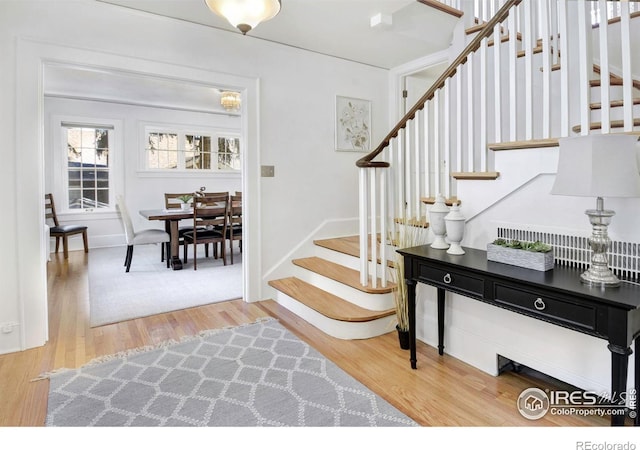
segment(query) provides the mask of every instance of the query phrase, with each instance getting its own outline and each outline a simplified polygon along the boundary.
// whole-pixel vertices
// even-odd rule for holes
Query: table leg
[[[439,355],[444,355],[444,324],[445,302],[445,295],[446,291],[441,288],[437,288],[437,304],[438,326],[438,351]]]
[[[638,403],[638,397],[640,389],[640,335],[635,339],[634,349],[635,347],[634,362],[634,387],[635,391],[634,393],[635,409],[634,426],[640,426],[640,406]]]
[[[627,393],[627,379],[628,359],[631,352],[631,348],[609,343],[608,347],[611,353],[611,394],[613,399],[618,400],[623,392]],[[611,415],[611,426],[624,426],[625,415]]]
[[[416,313],[415,308],[416,304],[415,300],[416,292],[416,280],[406,279],[407,291],[408,310],[409,330],[410,352],[410,360],[412,369],[417,369],[416,344]]]
[[[175,220],[170,220],[170,241],[171,253],[170,257],[173,270],[182,270],[182,262],[179,256],[179,232],[178,225],[179,221]]]

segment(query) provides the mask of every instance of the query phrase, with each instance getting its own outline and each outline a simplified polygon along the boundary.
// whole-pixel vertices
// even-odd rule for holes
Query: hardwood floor
[[[537,421],[530,421],[520,416],[514,403],[522,390],[532,386],[553,388],[552,385],[512,372],[492,377],[448,355],[438,356],[437,349],[418,342],[418,370],[410,370],[408,351],[400,350],[395,332],[372,339],[347,341],[330,337],[271,300],[249,303],[238,300],[210,305],[94,328],[89,327],[87,263],[91,253],[71,252],[67,262],[59,255],[48,264],[50,340],[44,347],[0,356],[0,426],[43,426],[46,414],[49,380],[32,381],[42,373],[64,367],[76,368],[99,356],[195,334],[202,330],[252,322],[261,317],[272,316],[347,372],[423,426],[608,426],[608,418],[548,415]]]

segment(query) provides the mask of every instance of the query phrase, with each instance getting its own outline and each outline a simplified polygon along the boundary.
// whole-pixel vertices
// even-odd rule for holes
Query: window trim
[[[94,216],[110,215],[116,211],[115,199],[118,186],[123,184],[122,180],[123,172],[121,164],[124,134],[123,129],[123,121],[118,119],[83,116],[53,115],[51,128],[53,147],[52,152],[53,174],[51,190],[56,202],[56,209],[59,216],[96,215]],[[109,207],[105,208],[81,209],[69,209],[68,190],[67,149],[66,134],[62,130],[69,125],[73,125],[86,127],[107,128],[111,129],[109,153]]]
[[[206,127],[198,125],[174,124],[155,122],[141,122],[139,124],[139,141],[138,174],[142,176],[176,176],[183,177],[186,175],[201,176],[205,175],[210,176],[236,178],[242,175],[242,169],[234,170],[221,170],[216,168],[206,169],[186,169],[188,168],[165,169],[149,168],[147,165],[147,137],[149,133],[155,133],[178,134],[178,143],[184,142],[185,136],[189,134],[208,136],[217,144],[219,137],[231,137],[240,139],[240,165],[242,168],[243,152],[242,134],[240,130],[235,128],[215,127]],[[180,156],[178,160],[182,159],[181,163],[184,167],[184,160]]]

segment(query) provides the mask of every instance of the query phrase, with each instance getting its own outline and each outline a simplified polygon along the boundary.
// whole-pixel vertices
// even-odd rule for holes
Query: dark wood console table
[[[404,256],[409,308],[410,360],[412,369],[416,369],[416,325],[415,300],[416,284],[420,282],[437,287],[438,329],[438,351],[441,356],[444,350],[444,326],[445,292],[449,291],[502,308],[606,340],[611,354],[611,394],[626,392],[629,355],[633,352],[630,347],[635,338],[635,352],[640,351],[640,286],[623,282],[621,287],[605,289],[590,287],[580,282],[580,270],[556,266],[553,270],[542,272],[494,262],[487,260],[485,251],[465,247],[465,255],[448,255],[445,250],[436,250],[426,245],[397,251]],[[640,357],[635,354],[635,388],[637,393],[640,386]],[[611,425],[624,425],[624,415],[612,415]],[[636,402],[634,423],[639,425],[638,407]]]

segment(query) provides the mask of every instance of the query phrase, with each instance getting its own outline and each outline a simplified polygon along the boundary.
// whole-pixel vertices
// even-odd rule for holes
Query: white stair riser
[[[393,293],[379,294],[371,294],[360,291],[344,284],[325,277],[321,275],[298,266],[294,266],[294,276],[317,287],[333,294],[360,307],[376,311],[383,311],[394,307]]]
[[[617,100],[621,100],[624,98],[624,94],[623,86],[609,86],[609,93],[610,101]],[[593,86],[590,90],[590,102],[594,103],[601,102],[601,86]],[[640,96],[640,91],[634,87],[632,90],[632,95],[635,99]]]
[[[616,107],[614,108],[610,108],[610,120],[624,120],[624,107]],[[601,122],[602,112],[599,108],[598,110],[591,110],[591,122]],[[632,108],[633,113],[632,114],[634,118],[640,118],[640,104],[638,105],[634,105]]]
[[[347,322],[335,320],[327,317],[301,303],[289,296],[278,291],[276,297],[276,302],[283,306],[327,334],[334,337],[345,340],[360,339],[366,339],[378,336],[394,331],[397,323],[396,316],[394,315],[366,322]]]
[[[313,255],[333,262],[355,270],[360,270],[360,259],[356,257],[316,245],[314,249],[314,255]],[[387,257],[389,261],[395,260],[395,248],[387,245]]]

